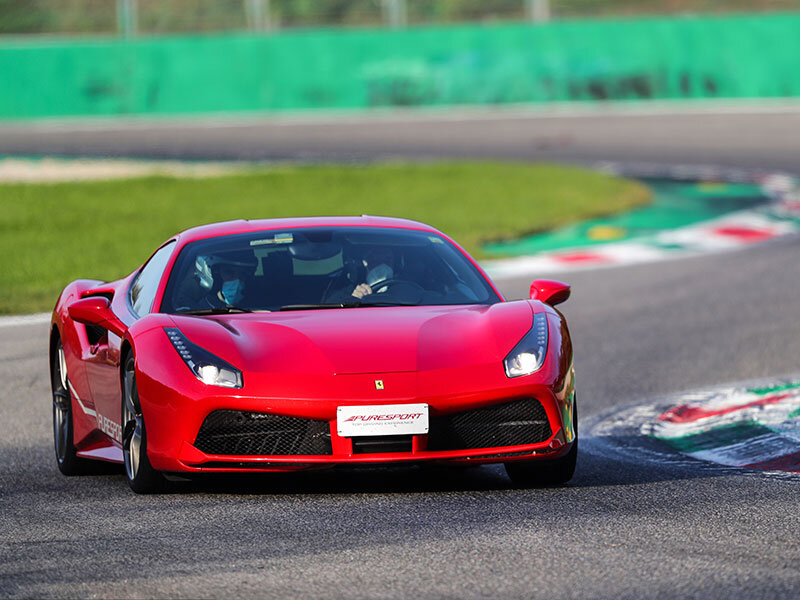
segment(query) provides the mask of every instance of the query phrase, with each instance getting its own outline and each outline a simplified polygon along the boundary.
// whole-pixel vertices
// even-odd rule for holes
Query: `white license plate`
[[[337,427],[338,435],[344,437],[392,435],[426,434],[429,429],[429,412],[427,404],[397,404],[393,405],[339,406],[337,410]]]

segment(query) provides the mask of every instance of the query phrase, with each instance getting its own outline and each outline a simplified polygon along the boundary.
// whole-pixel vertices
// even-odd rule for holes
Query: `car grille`
[[[450,450],[473,449],[530,444],[546,441],[552,434],[545,410],[538,400],[530,398],[453,414],[445,415],[431,418],[428,444],[428,450]]]
[[[209,414],[203,422],[194,445],[204,453],[218,455],[327,455],[332,454],[329,425],[327,421],[313,420],[272,414],[225,410],[218,410]]]
[[[376,436],[354,437],[352,442],[354,454],[385,453],[408,452],[412,451],[412,435],[394,435],[392,436]]]

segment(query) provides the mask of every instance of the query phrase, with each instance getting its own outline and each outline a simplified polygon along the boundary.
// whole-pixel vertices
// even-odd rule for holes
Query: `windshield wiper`
[[[199,315],[211,315],[220,314],[243,313],[251,313],[253,310],[245,308],[229,305],[225,306],[199,309],[178,310],[176,314]]]
[[[363,300],[352,302],[329,303],[307,304],[294,304],[281,306],[279,310],[283,311],[304,310],[328,309],[345,308],[370,307],[383,306],[420,306],[416,303],[378,300],[376,301],[370,301],[366,299],[361,299]]]
[[[370,301],[365,298],[359,305],[363,307],[378,306],[421,306],[417,303],[398,301],[394,301],[382,300]]]
[[[338,303],[328,303],[306,304],[292,304],[281,306],[279,310],[282,311],[307,310],[323,309],[352,308],[361,306],[360,302],[342,302]]]

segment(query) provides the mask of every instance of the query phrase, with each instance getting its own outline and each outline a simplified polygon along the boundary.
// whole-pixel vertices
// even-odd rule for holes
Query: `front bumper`
[[[441,424],[449,417],[435,417],[430,433],[420,435],[370,436],[350,438],[338,436],[336,422],[310,421],[274,415],[240,413],[233,411],[216,411],[207,418],[194,444],[183,442],[178,459],[185,469],[202,471],[249,470],[276,471],[317,468],[346,464],[400,463],[424,461],[459,463],[483,463],[556,457],[568,449],[563,429],[552,432],[539,402],[528,399],[499,405],[501,411],[515,413],[504,422],[496,422],[497,405],[457,414],[461,416],[487,415],[494,422],[474,424],[470,427],[448,432]],[[538,413],[528,410],[535,405]]]
[[[143,402],[148,438],[148,456],[155,469],[174,472],[239,471],[284,471],[350,464],[403,463],[427,461],[474,464],[557,458],[567,452],[574,438],[571,426],[573,399],[572,391],[557,394],[549,385],[533,384],[459,395],[455,402],[452,397],[415,397],[404,401],[428,403],[432,423],[443,418],[536,400],[540,403],[547,426],[546,435],[535,436],[531,443],[511,443],[526,441],[519,439],[483,445],[458,448],[451,444],[437,443],[434,433],[402,436],[405,446],[387,452],[366,450],[360,439],[338,436],[335,410],[341,405],[364,404],[380,404],[374,400],[332,399],[308,401],[288,399],[260,398],[226,395],[191,398],[163,386],[156,394],[139,394]],[[325,452],[291,454],[285,450],[278,454],[229,451],[198,442],[198,434],[209,416],[218,411],[238,411],[260,415],[281,415],[298,420],[313,419],[324,431],[329,450]],[[145,398],[158,398],[161,402],[147,402]],[[149,392],[150,385],[139,385]],[[394,398],[383,403],[398,403]]]
[[[568,452],[575,437],[572,422],[574,390],[571,358],[554,352],[548,356],[542,369],[533,375],[509,379],[499,364],[484,365],[419,372],[330,375],[284,374],[245,374],[245,386],[239,390],[212,387],[202,384],[188,370],[175,352],[154,360],[142,353],[137,354],[137,384],[146,425],[148,458],[155,469],[169,472],[284,471],[354,464],[407,463],[429,461],[466,464],[492,463],[525,460],[551,460]],[[529,443],[507,443],[478,447],[455,447],[432,443],[429,435],[410,435],[407,447],[387,452],[372,452],[354,447],[353,438],[340,437],[337,432],[336,419],[338,406],[427,403],[432,419],[534,398],[541,404],[549,429],[547,436],[534,439]],[[330,452],[297,454],[215,453],[201,450],[196,442],[203,423],[215,411],[234,411],[291,417],[321,422],[330,439]],[[385,388],[376,391],[376,379],[382,379]]]

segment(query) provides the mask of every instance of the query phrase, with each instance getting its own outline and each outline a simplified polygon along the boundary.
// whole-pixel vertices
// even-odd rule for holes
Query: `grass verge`
[[[75,278],[116,279],[134,270],[164,239],[185,228],[204,223],[239,218],[263,218],[292,216],[373,214],[411,218],[429,223],[456,239],[479,259],[483,241],[512,238],[566,223],[620,211],[646,203],[651,195],[644,185],[613,176],[570,167],[486,162],[453,163],[283,167],[203,179],[155,177],[111,181],[0,185],[0,314],[26,313],[50,310],[63,286]]]

